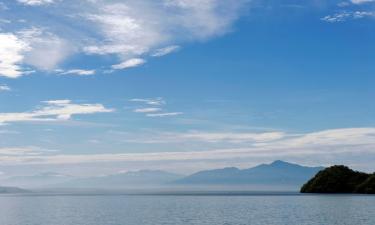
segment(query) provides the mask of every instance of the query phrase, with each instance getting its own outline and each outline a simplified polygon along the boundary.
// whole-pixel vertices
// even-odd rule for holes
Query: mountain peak
[[[281,160],[277,160],[273,162],[269,165],[273,166],[272,165],[274,166],[283,165],[294,165],[292,164]]]

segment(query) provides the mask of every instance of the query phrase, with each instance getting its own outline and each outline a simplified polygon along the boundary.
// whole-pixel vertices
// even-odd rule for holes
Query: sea
[[[187,194],[109,194],[22,194],[0,195],[0,225],[375,225],[375,196],[365,195],[308,195],[288,193],[253,193]]]

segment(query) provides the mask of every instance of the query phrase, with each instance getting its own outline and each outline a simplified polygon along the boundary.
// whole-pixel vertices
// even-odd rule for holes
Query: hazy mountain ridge
[[[196,173],[175,182],[178,184],[185,185],[245,185],[243,184],[252,185],[301,185],[303,184],[321,170],[325,168],[321,167],[307,167],[278,160],[270,164],[263,164],[249,169],[227,168],[214,170],[202,171]]]
[[[31,188],[37,188],[54,185],[69,181],[69,180],[74,179],[74,177],[69,175],[59,173],[51,172],[44,172],[46,173],[41,173],[33,175],[25,176],[15,176],[7,178],[1,181],[1,183],[10,186],[24,187]]]
[[[12,187],[0,186],[0,194],[12,194],[23,193],[27,193],[30,191],[20,188],[16,187]]]
[[[289,186],[293,189],[297,190],[305,183],[324,167],[307,167],[278,160],[270,164],[263,164],[247,169],[239,169],[235,167],[231,167],[219,169],[200,171],[191,175],[185,176],[173,173],[157,170],[146,170],[134,171],[94,177],[79,178],[67,175],[56,173],[44,173],[31,176],[23,176],[11,177],[1,182],[8,186],[16,186],[24,188],[86,188],[119,189],[156,188],[164,187],[179,188],[206,187],[211,188],[214,186],[226,186],[231,189],[242,186],[247,188],[251,186],[256,189],[262,189],[262,187],[269,187],[276,188],[280,186]]]
[[[128,188],[133,187],[156,186],[162,186],[172,182],[183,177],[184,176],[172,173],[158,170],[142,170],[140,171],[133,171],[103,176],[84,178],[73,179],[73,180],[61,184],[59,185],[65,187],[84,188]]]

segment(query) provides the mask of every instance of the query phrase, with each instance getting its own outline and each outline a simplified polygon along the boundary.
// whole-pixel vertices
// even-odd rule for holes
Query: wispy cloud
[[[375,2],[375,0],[352,0],[350,1],[354,4],[361,4]]]
[[[0,157],[9,156],[33,156],[44,155],[58,152],[57,150],[53,150],[45,149],[34,146],[28,146],[24,147],[16,147],[0,148]]]
[[[150,55],[154,57],[159,57],[164,56],[177,51],[180,49],[180,46],[174,45],[173,46],[169,46],[164,48],[158,49],[152,54]]]
[[[133,102],[137,102],[144,103],[148,105],[157,106],[165,105],[166,103],[166,102],[163,98],[159,97],[157,98],[147,98],[149,99],[138,98],[130,99],[129,101]]]
[[[353,12],[344,12],[338,13],[331,15],[326,16],[320,19],[326,22],[332,23],[343,22],[352,19],[361,19],[367,17],[375,17],[375,12],[369,11],[357,11]]]
[[[330,146],[357,146],[357,148],[361,146],[371,145],[375,145],[375,128],[349,128],[345,129],[335,129],[316,132],[300,135],[295,135],[294,137],[274,143],[270,143],[267,145],[271,145],[276,148],[309,148],[309,149],[321,146],[329,147]]]
[[[34,6],[39,5],[50,4],[54,2],[54,0],[16,0],[19,2],[23,4],[28,5]]]
[[[375,154],[375,128],[349,128],[345,129],[328,130],[302,134],[267,133],[249,134],[229,134],[225,133],[208,135],[203,133],[194,135],[188,134],[187,140],[192,140],[189,138],[198,138],[208,141],[225,139],[234,141],[248,139],[262,144],[247,147],[215,149],[198,151],[172,152],[138,153],[89,154],[83,155],[54,154],[48,153],[32,155],[35,153],[27,154],[31,150],[21,148],[17,148],[16,155],[11,156],[11,148],[0,149],[0,161],[4,164],[72,164],[89,163],[112,162],[144,162],[159,161],[165,163],[169,161],[214,160],[226,160],[242,158],[267,158],[272,159],[284,157],[316,157],[321,158],[345,155],[350,156],[354,154]],[[7,156],[1,156],[3,154]]]
[[[205,40],[229,33],[234,23],[239,17],[243,8],[251,1],[245,0],[202,0],[198,1],[162,0],[157,2],[149,0],[141,1],[124,1],[120,0],[106,1],[102,0],[88,1],[82,1],[78,4],[71,0],[62,1],[56,0],[18,0],[19,4],[35,8],[39,6],[38,11],[48,11],[49,18],[41,22],[41,14],[33,17],[34,10],[30,10],[30,15],[26,20],[20,15],[16,13],[17,8],[12,6],[9,10],[14,12],[14,17],[24,21],[22,28],[14,27],[0,32],[0,75],[15,78],[26,74],[24,68],[31,66],[41,70],[53,70],[69,56],[75,53],[100,56],[111,55],[117,60],[112,63],[112,69],[124,69],[139,66],[145,63],[148,57],[159,57],[173,52],[179,49],[179,45],[189,42]],[[56,21],[66,21],[63,23],[56,23]],[[73,26],[67,26],[70,22]]]
[[[201,143],[202,145],[205,143],[209,144],[216,143],[224,143],[237,144],[246,143],[247,145],[251,145],[254,143],[260,143],[273,141],[282,139],[288,137],[286,133],[278,131],[270,132],[206,132],[198,131],[176,132],[163,132],[159,131],[150,133],[146,131],[142,132],[142,137],[138,137],[134,134],[125,133],[113,131],[110,131],[111,136],[118,137],[124,142],[134,143],[151,144],[174,143]]]
[[[113,65],[112,64],[112,69],[120,70],[122,69],[126,69],[130,68],[137,67],[146,63],[147,62],[143,59],[139,58],[131,58],[133,59],[129,59],[119,64]]]
[[[145,104],[151,106],[159,106],[157,107],[141,107],[134,110],[133,111],[133,112],[140,113],[145,113],[147,117],[168,117],[181,115],[184,113],[182,112],[161,112],[165,110],[164,109],[160,107],[166,105],[166,101],[162,98],[160,97],[158,98],[143,99],[139,98],[132,99],[129,101]]]
[[[7,85],[0,85],[0,92],[11,91],[11,88]]]
[[[91,70],[75,69],[70,69],[72,70],[62,71],[58,74],[63,75],[70,75],[87,76],[94,75],[96,72],[96,70]]]
[[[31,65],[42,70],[48,70],[52,69],[62,61],[67,56],[72,53],[73,49],[68,43],[67,41],[50,32],[40,28],[33,27],[29,29],[24,29],[15,33],[14,32],[0,33],[0,76],[11,78],[17,78],[28,74],[33,71],[25,68],[25,64]]]
[[[74,53],[75,47],[67,40],[62,38],[45,28],[35,27],[30,27],[32,28],[22,30],[17,33],[18,37],[26,43],[29,47],[28,51],[24,52],[24,63],[34,66],[38,69],[45,70],[52,70],[68,56]]]
[[[43,102],[45,105],[42,107],[30,112],[26,112],[18,113],[19,112],[11,113],[0,113],[0,125],[16,122],[23,122],[38,121],[42,122],[49,121],[65,121],[71,119],[71,117],[75,115],[90,114],[111,112],[115,110],[104,107],[102,104],[75,104],[68,100],[52,100]]]
[[[169,112],[165,113],[151,113],[145,115],[148,117],[168,117],[181,115],[184,113],[182,112]]]
[[[140,109],[135,109],[134,112],[139,113],[149,113],[158,112],[162,110],[161,108],[138,108]]]

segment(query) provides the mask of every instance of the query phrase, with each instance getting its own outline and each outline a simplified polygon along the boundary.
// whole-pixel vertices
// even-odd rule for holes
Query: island
[[[301,193],[308,193],[343,194],[375,194],[375,174],[369,174],[352,170],[346,166],[341,165],[337,165],[325,169],[319,172],[311,179],[307,183],[303,185],[301,189]]]

